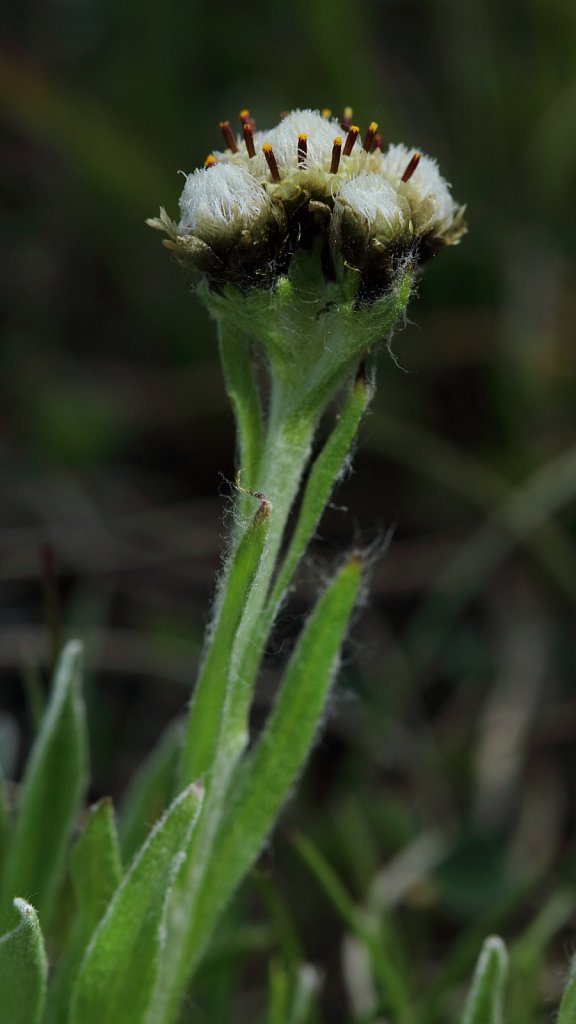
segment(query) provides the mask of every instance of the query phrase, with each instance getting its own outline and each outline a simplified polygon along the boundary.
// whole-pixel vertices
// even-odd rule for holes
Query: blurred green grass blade
[[[0,1024],[39,1024],[42,1016],[45,998],[47,974],[47,961],[43,938],[35,909],[23,899],[15,898],[13,902],[14,906],[21,917],[20,923],[11,931],[0,938]]]
[[[107,797],[91,807],[87,823],[71,853],[70,866],[76,909],[74,925],[56,975],[48,994],[48,1003],[45,1024],[62,1024],[67,1018],[71,993],[76,975],[91,938],[122,878],[122,869],[112,803]]]
[[[70,1024],[102,1024],[106,1021],[128,1024],[141,1024],[144,1020],[157,975],[159,950],[163,939],[163,911],[175,874],[187,850],[202,802],[203,790],[197,785],[192,785],[177,797],[161,820],[155,827],[122,881],[94,935],[81,966],[72,999]]]
[[[521,1017],[527,1022],[538,1021],[541,999],[541,981],[543,973],[545,952],[550,943],[570,921],[574,912],[576,896],[565,888],[556,890],[544,905],[536,917],[510,950],[511,974],[507,1003],[509,1014],[512,1020]]]
[[[289,967],[295,967],[303,960],[304,953],[292,915],[276,884],[266,873],[256,870],[252,874],[252,879],[258,891],[274,929],[276,940],[282,952],[283,958]]]
[[[34,900],[40,917],[44,924],[49,917],[64,872],[66,851],[86,786],[87,764],[87,744],[83,703],[80,690],[81,680],[82,646],[78,641],[72,641],[65,646],[56,669],[52,693],[41,728],[32,750],[22,785],[16,823],[8,850],[0,915],[5,917],[11,901],[19,892]]]
[[[311,964],[300,964],[293,972],[283,964],[273,961],[270,967],[268,1012],[265,1024],[307,1024],[320,983],[320,977],[317,970]]]
[[[294,984],[289,1019],[289,1024],[305,1024],[309,1021],[316,997],[321,985],[321,977],[316,968],[310,964],[301,964],[298,968]]]
[[[249,594],[252,588],[262,557],[269,528],[270,506],[269,501],[261,500],[260,505],[234,551],[229,569],[224,575],[217,604],[215,625],[209,637],[209,644],[192,699],[186,730],[182,755],[181,783],[185,785],[204,776],[209,770],[215,756],[231,670],[234,645]]]
[[[388,414],[384,415],[376,413],[372,422],[375,427],[367,439],[368,446],[464,498],[468,503],[486,511],[496,528],[501,520],[505,529],[515,531],[515,537],[550,574],[554,581],[573,598],[576,590],[576,548],[567,531],[551,517],[535,533],[518,531],[515,520],[509,516],[509,501],[515,490],[514,485],[482,460],[418,424]]]
[[[472,985],[463,1013],[461,1024],[503,1024],[503,996],[507,976],[508,958],[504,942],[497,936],[491,936],[485,942],[478,960]]]
[[[290,985],[289,972],[285,965],[273,960],[270,965],[269,972],[268,1005],[266,1024],[288,1024]]]
[[[307,758],[324,711],[327,697],[337,668],[339,653],[358,594],[362,575],[360,558],[354,557],[347,562],[324,592],[307,621],[286,671],[273,711],[255,748],[237,772],[218,834],[210,850],[200,886],[195,889],[190,881],[195,879],[200,866],[194,862],[183,871],[173,891],[170,922],[172,938],[163,957],[163,975],[170,980],[158,994],[155,1021],[170,1021],[190,975],[206,945],[219,915],[258,854]]]
[[[181,722],[168,728],[135,774],[128,787],[120,809],[119,827],[121,852],[124,862],[128,863],[142,844],[155,821],[159,818],[171,801],[175,792],[178,762],[180,756],[182,740],[182,731]]]
[[[557,1020],[557,1024],[576,1024],[576,957],[572,961],[568,978],[564,990]]]
[[[310,869],[346,925],[366,949],[384,1003],[390,1007],[399,1024],[409,1024],[415,1020],[410,993],[396,963],[392,961],[390,949],[384,946],[376,924],[368,919],[355,904],[343,884],[321,852],[310,839],[302,835],[297,835],[294,840],[297,851]]]
[[[496,506],[467,543],[461,546],[453,560],[440,575],[421,607],[414,614],[405,632],[404,645],[415,652],[416,669],[429,663],[439,655],[451,625],[463,611],[474,594],[478,593],[518,543],[525,542],[539,530],[553,523],[555,515],[576,497],[576,445],[545,463],[526,480],[510,491],[500,505]],[[564,551],[560,563],[561,568],[574,565],[573,551]],[[574,573],[571,568],[569,590],[573,596]]]

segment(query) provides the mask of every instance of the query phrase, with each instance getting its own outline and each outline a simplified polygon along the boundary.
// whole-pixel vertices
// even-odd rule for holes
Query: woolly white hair
[[[340,185],[339,193],[335,197],[336,207],[346,204],[359,216],[365,220],[372,230],[386,234],[398,231],[403,226],[404,214],[397,192],[393,186],[380,175],[375,173],[362,173]]]
[[[261,151],[263,144],[270,143],[280,169],[297,168],[298,135],[302,133],[307,134],[307,152],[306,167],[313,168],[329,162],[335,137],[343,134],[339,123],[335,120],[324,117],[317,111],[309,109],[296,110],[289,113],[275,128],[255,133],[254,141],[256,150],[254,161],[254,173],[267,174],[267,166]]]
[[[243,167],[231,164],[219,163],[207,169],[202,168],[187,176],[185,186],[179,201],[181,218],[177,229],[180,235],[209,233],[215,230],[247,228],[271,207],[271,200],[256,179]]]
[[[422,199],[432,195],[436,206],[436,214],[434,218],[434,224],[436,228],[442,229],[450,226],[458,209],[458,205],[451,196],[449,183],[441,176],[437,162],[432,158],[422,154],[417,167],[409,181],[410,185],[419,192]],[[399,184],[409,162],[416,150],[407,148],[404,144],[396,144],[389,147],[383,158],[382,172],[396,184]]]

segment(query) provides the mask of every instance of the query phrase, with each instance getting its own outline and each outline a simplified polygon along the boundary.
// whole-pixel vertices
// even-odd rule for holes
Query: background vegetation
[[[457,198],[468,203],[470,233],[460,249],[443,253],[426,273],[409,328],[394,342],[400,368],[382,353],[378,392],[350,478],[340,488],[271,650],[259,700],[265,709],[299,615],[333,560],[356,533],[368,544],[395,527],[387,555],[375,561],[370,598],[356,625],[323,740],[259,870],[236,903],[194,1001],[199,1021],[251,1021],[263,1002],[268,960],[309,959],[324,971],[323,1020],[342,1021],[342,1005],[360,1006],[371,986],[348,939],[342,967],[343,919],[327,893],[329,864],[356,904],[367,904],[378,915],[409,984],[429,995],[430,1021],[447,1019],[461,1004],[461,990],[485,934],[496,929],[512,946],[511,1020],[532,1024],[552,1014],[574,944],[576,873],[574,756],[576,737],[574,606],[576,597],[575,278],[576,262],[576,8],[559,0],[359,0],[355,4],[297,0],[288,5],[116,0],[31,0],[5,9],[1,77],[4,325],[1,348],[0,679],[2,758],[10,775],[22,766],[50,664],[61,635],[81,635],[89,645],[93,796],[121,795],[136,765],[186,703],[219,558],[233,454],[232,420],[223,393],[212,325],[144,221],[163,202],[173,214],[181,185],[176,169],[192,170],[219,141],[218,122],[248,104],[262,126],[295,106],[353,106],[360,125],[375,117],[385,139],[417,145],[438,158]]]

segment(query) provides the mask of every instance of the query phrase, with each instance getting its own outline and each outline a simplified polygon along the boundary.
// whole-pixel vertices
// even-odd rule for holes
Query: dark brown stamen
[[[335,174],[338,170],[340,162],[342,147],[342,140],[340,136],[337,136],[334,140],[330,169],[330,173]]]
[[[363,147],[366,152],[370,152],[377,131],[378,125],[377,123],[373,121],[370,124],[367,130],[364,138]]]
[[[251,121],[250,112],[248,109],[244,109],[239,112],[239,117],[241,124],[249,123],[250,125]]]
[[[381,134],[376,134],[373,141],[372,148],[372,152],[378,150],[382,151],[383,147],[383,142]]]
[[[411,178],[415,171],[419,163],[421,158],[421,154],[417,151],[412,157],[409,162],[402,176],[402,181],[407,182]]]
[[[249,157],[254,157],[255,153],[255,148],[253,138],[253,132],[252,125],[244,121],[242,125],[244,140]]]
[[[351,153],[357,138],[358,138],[360,130],[358,126],[351,125],[348,133],[344,147],[343,154],[345,156],[349,156]]]
[[[301,167],[305,166],[307,158],[307,139],[308,137],[306,133],[301,133],[298,137],[298,146],[297,150],[298,166]]]
[[[278,183],[281,179],[276,159],[274,154],[272,145],[269,143],[265,143],[262,147],[262,151],[264,155],[270,171],[271,177],[273,182]]]
[[[231,126],[230,121],[226,120],[227,121],[221,121],[219,125],[221,131],[225,142],[228,148],[234,153],[238,153],[238,146],[233,132]]]
[[[216,165],[217,161],[213,154],[209,154],[204,161],[204,165],[205,169],[209,169]]]
[[[350,128],[352,123],[353,111],[352,107],[345,107],[343,112],[343,116],[341,122],[341,126],[343,131],[348,131]]]

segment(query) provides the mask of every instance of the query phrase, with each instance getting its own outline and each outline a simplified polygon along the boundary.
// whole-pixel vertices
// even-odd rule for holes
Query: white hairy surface
[[[180,234],[203,234],[215,229],[232,228],[247,228],[269,209],[271,201],[259,182],[245,168],[232,164],[219,163],[207,169],[199,169],[188,175],[179,203],[181,216],[177,229]]]

